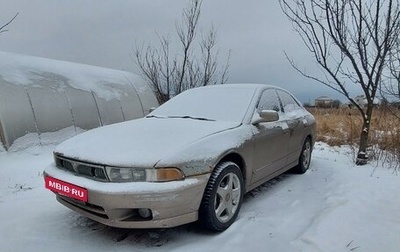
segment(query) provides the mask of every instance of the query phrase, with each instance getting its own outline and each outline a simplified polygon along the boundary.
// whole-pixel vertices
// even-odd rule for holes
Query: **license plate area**
[[[70,183],[59,180],[49,176],[45,176],[45,188],[46,188],[61,195],[71,198],[85,202],[87,202],[88,198],[88,194],[87,189],[80,187]]]

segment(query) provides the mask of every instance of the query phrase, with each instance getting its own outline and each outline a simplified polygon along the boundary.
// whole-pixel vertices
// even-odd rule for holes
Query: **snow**
[[[203,118],[212,120],[236,122],[242,122],[243,119],[248,109],[257,88],[265,87],[265,85],[249,84],[228,84],[224,85],[215,85],[192,89],[182,93],[162,105],[150,114],[150,116],[159,116],[163,117],[172,116],[189,116],[197,118]]]
[[[39,86],[40,79],[47,78],[57,78],[65,80],[64,84],[59,84],[63,82],[57,81],[60,86],[56,89],[61,92],[67,85],[77,89],[96,93],[97,96],[108,101],[115,99],[120,99],[125,93],[123,88],[128,89],[135,88],[138,93],[148,92],[148,88],[143,80],[138,76],[128,72],[117,70],[75,63],[56,60],[22,55],[0,51],[0,75],[4,80],[17,85],[30,86],[28,85]],[[118,86],[117,90],[112,85]],[[52,77],[49,75],[55,75]]]
[[[85,161],[115,166],[128,167],[153,167],[158,161],[164,157],[170,157],[184,149],[190,147],[190,145],[207,136],[229,129],[237,127],[241,123],[225,122],[207,121],[177,118],[143,118],[102,127],[86,132],[68,140],[59,145],[56,149],[56,153],[61,153],[67,157]],[[148,141],[148,139],[156,139],[156,141]],[[193,158],[192,154],[189,158]]]
[[[134,230],[111,228],[90,220],[64,207],[55,200],[54,194],[45,189],[42,172],[53,160],[52,152],[56,146],[49,141],[49,145],[35,145],[10,152],[0,152],[0,168],[2,172],[0,179],[0,251],[172,251],[308,251],[398,251],[400,244],[400,204],[399,177],[394,171],[373,163],[362,166],[354,166],[354,151],[348,147],[330,147],[323,143],[317,142],[314,149],[311,167],[304,175],[284,174],[246,194],[238,219],[229,229],[222,233],[211,233],[201,230],[195,223],[171,229]]]
[[[15,140],[12,146],[10,146],[9,151],[12,152],[22,150],[33,146],[43,145],[58,144],[68,139],[85,131],[78,127],[71,126],[66,128],[65,128],[56,132],[48,132],[40,134],[34,133],[29,133]]]
[[[288,120],[292,120],[296,118],[303,117],[305,117],[309,115],[309,114],[305,109],[301,108],[297,108],[297,109],[290,111],[286,113],[286,112],[284,113],[280,112],[279,114],[280,118],[283,118]],[[307,120],[305,119],[306,121],[304,122],[307,122]]]
[[[87,179],[83,177],[76,176],[70,172],[64,171],[56,167],[54,163],[53,163],[46,168],[46,174],[52,177],[57,178],[61,178],[68,182],[83,188],[89,188],[94,191],[108,193],[122,193],[131,194],[135,192],[138,193],[156,193],[161,191],[164,192],[170,192],[176,190],[184,190],[190,187],[201,183],[200,179],[196,178],[188,178],[184,180],[171,182],[157,183],[136,182],[122,183],[106,183]]]

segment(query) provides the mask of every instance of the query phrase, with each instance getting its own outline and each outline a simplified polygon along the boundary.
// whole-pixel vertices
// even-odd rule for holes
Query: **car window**
[[[278,112],[280,112],[281,111],[278,97],[276,92],[275,89],[266,89],[262,94],[257,108],[259,111],[262,110],[274,110]]]
[[[302,110],[302,108],[293,97],[289,94],[283,91],[279,90],[277,90],[280,100],[282,104],[283,110],[285,113],[289,113],[297,111]]]
[[[219,121],[240,122],[242,121],[247,111],[255,93],[254,89],[250,88],[245,88],[237,86],[232,86],[217,85],[213,86],[197,88],[185,91],[162,105],[147,116],[148,117],[159,117],[204,119]]]

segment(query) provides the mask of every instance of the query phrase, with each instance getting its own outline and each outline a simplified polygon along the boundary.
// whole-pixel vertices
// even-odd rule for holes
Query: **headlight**
[[[111,182],[145,182],[143,181],[152,182],[163,182],[181,180],[185,178],[183,172],[177,168],[154,168],[150,169],[130,168],[106,167],[107,174]]]

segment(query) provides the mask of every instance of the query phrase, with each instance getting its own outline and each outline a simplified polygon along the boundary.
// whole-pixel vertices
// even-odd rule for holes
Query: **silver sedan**
[[[275,86],[256,84],[224,84],[191,89],[175,97],[155,110],[144,118],[111,125],[88,131],[66,141],[59,145],[54,152],[55,161],[45,169],[45,186],[56,194],[59,202],[82,215],[107,225],[126,228],[153,228],[172,227],[191,222],[198,221],[207,229],[222,231],[228,228],[235,220],[239,213],[244,194],[267,181],[290,169],[298,173],[305,173],[310,166],[312,148],[315,140],[315,120],[289,92]]]

